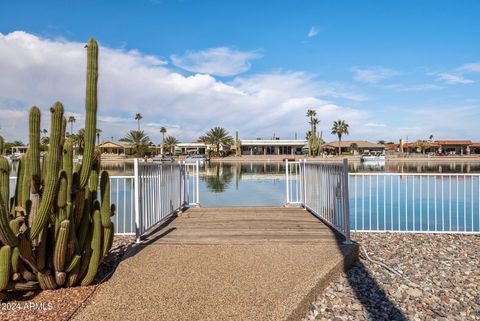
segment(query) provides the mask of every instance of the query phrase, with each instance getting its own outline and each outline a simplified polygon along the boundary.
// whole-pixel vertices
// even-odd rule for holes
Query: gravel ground
[[[99,282],[110,276],[120,262],[123,255],[128,248],[134,241],[134,237],[124,236],[115,236],[112,249],[99,268],[96,279],[93,285],[85,287],[81,287],[63,288],[55,290],[48,290],[35,292],[28,296],[22,297],[18,297],[9,301],[2,301],[0,304],[0,320],[7,320],[11,321],[18,320],[33,320],[37,321],[44,320],[68,320],[82,305],[91,295]]]
[[[352,238],[363,245],[371,258],[382,261],[402,272],[405,278],[397,276],[376,264],[360,259],[348,272],[341,275],[326,288],[316,301],[309,305],[309,311],[303,320],[475,320],[480,320],[480,235],[462,235],[370,233],[354,233]]]

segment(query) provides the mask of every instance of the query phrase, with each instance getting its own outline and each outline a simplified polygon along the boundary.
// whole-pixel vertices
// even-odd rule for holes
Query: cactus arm
[[[33,281],[34,280],[29,280],[26,282],[10,282],[7,287],[8,290],[17,291],[33,291],[38,289],[39,287],[39,282]]]
[[[62,170],[60,173],[59,184],[58,196],[57,201],[57,214],[55,217],[55,237],[57,237],[60,226],[63,221],[67,219],[67,197],[68,181],[66,172]]]
[[[1,135],[0,137],[0,155],[1,157],[4,153],[4,139]]]
[[[10,201],[9,196],[10,191],[9,184],[10,165],[7,160],[4,156],[0,156],[0,190],[2,193],[2,197],[4,205],[5,204],[7,212],[8,213],[8,205]],[[8,218],[8,214],[7,215]]]
[[[96,209],[93,215],[93,229],[91,245],[92,253],[91,255],[87,273],[81,282],[81,285],[84,286],[91,284],[97,272],[101,257],[102,232],[102,231],[100,210]]]
[[[22,172],[23,173],[21,177],[22,181],[21,182],[22,185],[21,190],[21,194],[20,199],[21,201],[19,205],[22,206],[27,212],[27,203],[30,199],[30,175],[28,157],[28,150],[27,153],[24,157],[24,164]],[[19,181],[17,181],[18,185]]]
[[[110,180],[108,172],[102,170],[100,183],[101,201],[101,215],[102,227],[106,228],[110,227],[111,223],[111,219],[110,218],[111,214],[110,193]]]
[[[0,190],[0,241],[5,244],[9,245],[13,247],[17,246],[18,242],[16,236],[10,227],[8,216],[9,214],[5,204],[3,200],[2,194],[2,190]]]
[[[56,102],[51,109],[52,114],[51,135],[50,140],[49,155],[47,161],[47,172],[45,178],[45,187],[43,192],[42,199],[38,213],[36,213],[30,232],[30,239],[33,240],[38,237],[48,221],[49,214],[55,197],[56,187],[58,179],[57,178],[59,167],[59,163],[57,159],[60,155],[60,141],[61,143],[63,116],[64,110],[63,106],[60,102]]]
[[[102,253],[101,255],[102,259],[106,256],[108,252],[111,248],[113,243],[114,233],[114,226],[113,222],[110,222],[110,226],[106,227],[103,227],[103,236]]]
[[[72,271],[73,269],[77,267],[80,262],[81,258],[81,256],[79,255],[75,255],[71,260],[70,262],[65,270],[68,273]]]
[[[85,128],[83,161],[80,173],[80,188],[85,187],[89,178],[94,154],[96,134],[97,95],[98,67],[98,45],[95,39],[91,38],[87,45],[87,64],[86,104],[85,102],[86,111]]]
[[[11,248],[9,245],[5,245],[1,247],[0,252],[0,290],[4,290],[8,285],[8,284],[10,278],[11,266]]]
[[[53,261],[55,272],[64,272],[65,262],[67,250],[67,246],[69,229],[70,221],[68,220],[63,220],[57,236],[56,241],[54,253],[54,261]]]

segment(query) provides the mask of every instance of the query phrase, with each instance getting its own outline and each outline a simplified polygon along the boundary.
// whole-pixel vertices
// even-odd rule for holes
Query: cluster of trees
[[[319,134],[317,134],[317,127],[320,122],[317,117],[316,110],[308,109],[306,115],[309,119],[309,123],[311,128],[306,134],[306,138],[308,142],[309,152],[308,150],[309,156],[318,156],[323,152],[322,147],[324,143],[323,138],[322,140],[323,133],[321,130]],[[349,134],[349,124],[344,120],[339,120],[333,122],[331,129],[331,134],[338,136],[339,142],[338,150],[338,154],[341,154],[341,140],[343,136]]]
[[[206,134],[199,137],[198,141],[209,145],[216,146],[214,151],[209,150],[210,155],[217,156],[226,156],[225,151],[220,150],[220,145],[232,145],[234,141],[233,138],[225,128],[219,127],[218,126],[212,128],[206,132]]]
[[[134,118],[137,122],[137,130],[130,130],[120,141],[128,143],[132,146],[135,156],[141,157],[153,154],[156,149],[156,145],[151,141],[150,137],[146,134],[144,130],[141,130],[141,126],[140,122],[143,117],[140,113],[136,113]],[[162,137],[161,149],[160,150],[161,155],[170,154],[168,155],[173,155],[175,150],[175,146],[180,142],[172,135],[166,136],[167,131],[166,127],[162,126],[160,130]]]

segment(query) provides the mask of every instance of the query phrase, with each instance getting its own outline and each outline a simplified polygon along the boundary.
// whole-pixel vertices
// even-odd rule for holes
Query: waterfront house
[[[352,140],[340,141],[341,154],[366,154],[370,153],[383,154],[385,153],[385,145],[377,144],[368,141]],[[339,141],[333,141],[322,145],[323,150],[329,152],[334,153],[338,153]]]
[[[307,144],[306,140],[293,140],[272,139],[268,140],[262,139],[258,139],[254,140],[241,140],[241,155],[299,155],[303,154],[304,149]]]
[[[97,146],[99,149],[101,153],[102,157],[122,158],[127,156],[133,154],[133,148],[131,144],[124,142],[105,141],[103,142]]]
[[[437,140],[433,141],[427,141],[427,146],[423,152],[427,154],[450,155],[457,155],[480,154],[480,143],[476,143],[469,140]],[[415,142],[411,143],[403,143],[403,153],[421,153],[422,151]],[[386,150],[388,154],[392,154],[396,153],[401,152],[400,144],[386,144]]]
[[[199,142],[195,142],[193,143],[180,143],[176,145],[175,150],[175,154],[189,155],[192,154],[203,155],[205,154],[207,149],[207,145],[204,143]]]

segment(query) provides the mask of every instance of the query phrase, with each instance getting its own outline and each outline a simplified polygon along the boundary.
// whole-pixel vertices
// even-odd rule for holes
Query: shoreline
[[[340,156],[318,157],[310,157],[302,155],[294,155],[293,157],[289,155],[272,155],[266,156],[262,155],[254,156],[247,156],[230,156],[222,158],[220,157],[211,158],[210,162],[221,163],[221,162],[228,163],[259,162],[283,162],[287,159],[291,161],[307,160],[308,162],[329,163],[341,163],[345,158],[350,162],[361,163],[361,156],[352,156],[348,155],[339,157]],[[457,162],[462,163],[480,163],[480,155],[470,156],[456,156],[410,157],[387,156],[386,157],[385,163],[413,163],[417,162],[426,163],[453,163]],[[107,163],[133,163],[134,158],[120,158],[116,159],[108,158],[102,158],[101,161]],[[152,162],[153,158],[148,158],[147,162]],[[143,157],[138,159],[143,162]]]

